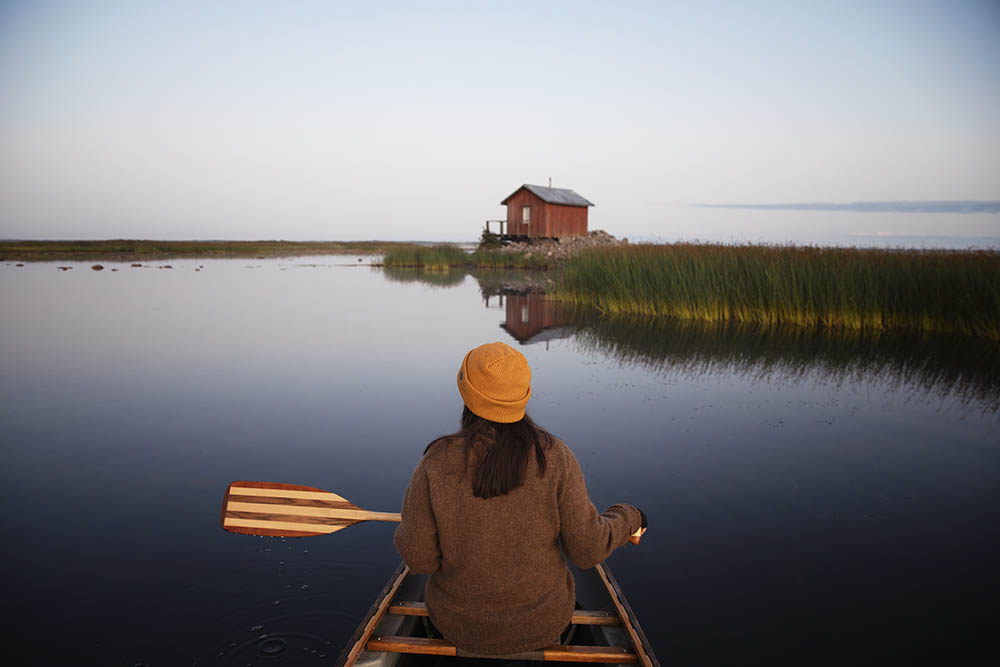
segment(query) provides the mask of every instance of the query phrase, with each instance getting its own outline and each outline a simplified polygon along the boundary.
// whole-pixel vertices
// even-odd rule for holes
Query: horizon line
[[[840,203],[828,202],[766,203],[761,204],[739,203],[694,203],[690,206],[706,208],[749,209],[758,210],[799,210],[882,213],[890,212],[903,213],[956,213],[965,214],[988,213],[1000,213],[1000,200],[940,200],[912,201],[900,200],[898,201],[860,201]]]

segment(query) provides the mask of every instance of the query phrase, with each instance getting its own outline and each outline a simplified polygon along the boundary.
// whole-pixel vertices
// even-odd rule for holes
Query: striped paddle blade
[[[224,497],[221,515],[222,527],[229,532],[263,536],[302,537],[329,534],[363,521],[374,520],[399,522],[399,514],[366,511],[334,493],[311,487],[271,482],[236,481],[229,485]]]

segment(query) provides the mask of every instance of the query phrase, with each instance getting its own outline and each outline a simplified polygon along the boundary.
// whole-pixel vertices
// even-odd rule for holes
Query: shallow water
[[[333,490],[367,509],[396,511],[413,467],[427,441],[456,427],[461,404],[453,379],[460,359],[471,346],[496,339],[520,346],[534,370],[531,416],[568,442],[579,458],[597,506],[628,501],[646,510],[652,527],[640,547],[619,550],[609,562],[663,663],[898,661],[931,656],[961,661],[990,642],[998,583],[1000,497],[1000,371],[996,348],[954,339],[881,340],[674,324],[647,325],[563,312],[539,295],[519,293],[501,277],[384,273],[351,256],[276,260],[181,260],[138,267],[110,262],[99,273],[80,263],[0,264],[0,404],[3,410],[3,482],[7,631],[25,662],[136,665],[330,664],[397,563],[389,524],[362,524],[327,537],[282,540],[227,534],[218,525],[223,490],[234,479],[292,482]]]

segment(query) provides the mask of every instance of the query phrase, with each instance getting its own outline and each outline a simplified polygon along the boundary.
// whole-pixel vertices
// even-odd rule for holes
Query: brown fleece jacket
[[[586,570],[602,561],[640,527],[640,511],[629,505],[614,505],[600,515],[589,498],[582,472],[569,447],[556,438],[546,450],[546,472],[539,478],[535,455],[531,456],[523,485],[503,496],[486,499],[473,497],[472,470],[478,458],[475,453],[467,461],[464,441],[454,438],[436,442],[417,465],[403,501],[401,522],[395,533],[395,544],[404,561],[414,573],[429,573],[425,598],[431,620],[444,637],[465,651],[482,654],[505,654],[534,649],[557,642],[569,622],[575,603],[574,581],[565,559]]]

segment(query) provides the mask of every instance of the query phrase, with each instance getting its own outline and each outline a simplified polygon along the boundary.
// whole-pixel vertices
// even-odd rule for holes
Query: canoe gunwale
[[[596,568],[612,600],[618,609],[622,622],[630,636],[641,664],[645,667],[661,667],[638,621],[637,617],[625,597],[623,592],[606,563],[606,561],[598,564]]]
[[[344,648],[336,664],[340,667],[351,667],[366,645],[372,633],[384,615],[396,592],[410,571],[405,563],[401,562],[365,616]]]

